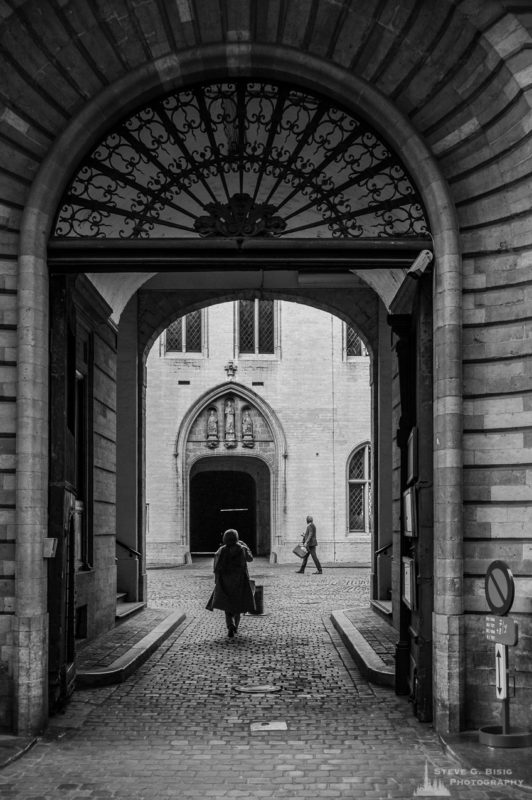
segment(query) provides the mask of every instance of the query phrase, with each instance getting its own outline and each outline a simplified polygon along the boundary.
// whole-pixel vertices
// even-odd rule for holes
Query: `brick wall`
[[[14,399],[16,395],[16,324],[17,320],[16,303],[16,263],[12,244],[8,243],[4,234],[3,249],[0,259],[0,731],[11,730],[13,709],[13,683],[12,666],[13,644],[11,630],[11,617],[15,610],[15,501],[16,459],[15,455],[16,409]]]

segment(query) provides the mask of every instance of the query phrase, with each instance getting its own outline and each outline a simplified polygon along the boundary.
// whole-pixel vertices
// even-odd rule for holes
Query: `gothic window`
[[[240,354],[275,354],[275,321],[274,302],[270,300],[241,300],[238,305],[238,345]]]
[[[346,325],[345,328],[345,352],[347,358],[368,356],[368,352],[358,332],[353,327]]]
[[[180,318],[174,322],[166,329],[165,336],[165,352],[202,353],[202,312],[199,310],[190,313]]]
[[[362,532],[369,533],[371,529],[371,491],[370,464],[371,450],[370,445],[366,444],[357,449],[350,458],[348,469],[348,516],[349,532]]]

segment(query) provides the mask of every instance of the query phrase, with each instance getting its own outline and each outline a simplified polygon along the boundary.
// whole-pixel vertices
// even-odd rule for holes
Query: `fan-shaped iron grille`
[[[90,154],[75,175],[64,196],[55,224],[54,238],[119,238],[123,239],[189,237],[330,237],[347,238],[420,237],[427,233],[427,222],[420,198],[397,155],[361,120],[309,91],[282,84],[244,80],[211,83],[176,92],[155,101],[118,125]]]

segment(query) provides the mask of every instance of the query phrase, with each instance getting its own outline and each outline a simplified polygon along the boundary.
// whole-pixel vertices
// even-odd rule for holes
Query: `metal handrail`
[[[130,553],[139,557],[141,557],[141,553],[124,543],[117,539],[116,540],[116,544],[120,545],[122,547],[130,552]]]
[[[391,542],[387,544],[380,548],[375,551],[375,555],[379,555],[380,554],[391,547],[393,543]]]

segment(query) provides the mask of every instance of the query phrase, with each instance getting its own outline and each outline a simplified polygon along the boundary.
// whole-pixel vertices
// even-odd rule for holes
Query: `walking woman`
[[[237,531],[229,528],[223,535],[223,544],[215,554],[214,561],[215,587],[207,606],[208,610],[219,609],[225,611],[228,636],[232,638],[237,632],[242,612],[251,612],[255,611],[254,597],[249,578],[247,563],[252,561],[253,557],[247,545],[239,539]]]

